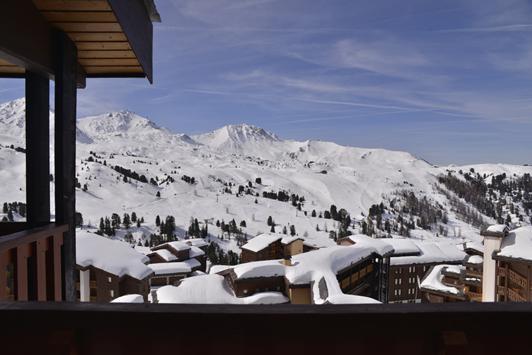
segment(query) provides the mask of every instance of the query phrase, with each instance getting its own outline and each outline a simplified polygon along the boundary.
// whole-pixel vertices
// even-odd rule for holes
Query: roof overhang
[[[54,78],[54,31],[61,31],[67,34],[77,47],[78,55],[78,76],[91,78],[100,77],[146,77],[152,83],[153,21],[161,21],[153,0],[3,0],[0,6],[0,77],[23,77],[27,69],[47,73],[50,78]]]

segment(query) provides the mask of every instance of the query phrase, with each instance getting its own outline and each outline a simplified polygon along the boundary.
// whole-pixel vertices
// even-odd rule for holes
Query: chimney
[[[286,266],[292,266],[291,257],[289,256],[284,256],[283,261],[282,259],[282,264]]]
[[[496,302],[496,267],[497,263],[492,257],[494,253],[499,251],[500,249],[503,238],[508,234],[508,227],[505,225],[493,225],[481,231],[481,234],[484,238],[484,251],[483,264],[482,287],[482,302]]]

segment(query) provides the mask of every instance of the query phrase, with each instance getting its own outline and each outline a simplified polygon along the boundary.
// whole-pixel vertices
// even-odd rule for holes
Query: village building
[[[181,241],[174,241],[161,244],[154,247],[147,254],[150,264],[177,262],[183,262],[194,258],[200,265],[194,267],[193,271],[197,270],[206,271],[206,257],[204,249],[209,245],[204,242],[202,243],[198,240],[185,240]],[[195,264],[193,261],[191,265]]]
[[[481,233],[484,237],[484,244],[486,248],[483,266],[483,283],[482,288],[484,301],[511,302],[528,302],[532,301],[531,287],[532,283],[532,227],[528,226],[520,227],[510,231],[505,225],[496,225],[489,227]]]
[[[393,248],[385,242],[365,236],[352,236],[353,243],[348,246],[334,246],[296,255],[289,258],[274,260],[265,260],[240,264],[233,267],[220,269],[218,273],[224,276],[227,282],[237,297],[246,297],[266,292],[278,292],[284,294],[292,304],[312,304],[360,302],[366,298],[386,302],[387,279],[386,274]]]
[[[418,303],[422,301],[422,296],[418,286],[425,277],[432,266],[443,264],[460,265],[466,257],[466,254],[455,245],[449,242],[441,242],[420,240],[401,238],[390,238],[385,240],[393,246],[394,252],[390,259],[390,264],[388,284],[388,303]]]
[[[83,302],[109,302],[118,297],[129,294],[140,294],[146,302],[150,290],[149,279],[154,273],[152,269],[146,265],[149,259],[144,255],[136,251],[124,242],[114,240],[84,231],[78,231],[76,238],[77,247],[76,260],[76,283],[77,299]]]
[[[294,255],[301,254],[304,250],[303,239],[298,237],[275,234],[270,234],[264,233],[253,238],[241,247],[241,262],[244,263],[254,261],[281,259],[288,258]]]
[[[420,284],[420,290],[422,297],[422,302],[427,303],[441,303],[466,301],[466,296],[464,292],[464,287],[462,283],[461,277],[464,270],[464,267],[460,265],[452,265],[443,264],[432,266],[426,276]]]

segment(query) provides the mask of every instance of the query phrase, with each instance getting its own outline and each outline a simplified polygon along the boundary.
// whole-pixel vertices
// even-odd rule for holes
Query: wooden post
[[[80,281],[80,301],[83,302],[90,302],[90,269],[86,269],[88,270],[81,270],[79,271],[80,275],[79,279]]]
[[[25,244],[17,247],[17,263],[16,274],[17,290],[16,301],[28,301],[28,264],[27,260],[30,254],[30,244]]]
[[[63,266],[64,270],[63,295],[66,301],[75,301],[75,257],[76,253],[75,244],[75,168],[76,146],[76,87],[77,65],[77,51],[75,45],[64,32],[58,31],[54,34],[55,49],[54,54],[55,74],[55,188],[56,222],[69,225],[64,235],[63,248]]]
[[[26,111],[26,188],[27,220],[29,224],[49,223],[50,219],[50,167],[49,169],[50,162],[49,151],[50,147],[49,136],[49,82],[48,78],[38,73],[27,71],[25,81]]]
[[[46,301],[46,278],[49,277],[46,273],[46,257],[47,243],[47,239],[39,239],[36,243],[36,250],[37,272],[37,301]]]
[[[61,253],[61,248],[63,244],[63,235],[59,234],[54,234],[53,239],[53,254],[54,276],[54,301],[62,301],[62,276]]]
[[[1,251],[0,252],[0,300],[2,301],[6,301],[7,299],[7,268],[9,257],[8,253],[10,252],[7,250],[3,250]]]

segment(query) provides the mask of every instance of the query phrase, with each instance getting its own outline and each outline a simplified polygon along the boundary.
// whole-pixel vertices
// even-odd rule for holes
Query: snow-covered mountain
[[[435,167],[405,152],[349,147],[330,142],[285,140],[263,129],[246,124],[226,126],[209,133],[191,136],[174,133],[133,112],[123,111],[79,119],[77,137],[77,177],[79,184],[77,195],[77,210],[82,213],[85,224],[97,228],[101,217],[134,212],[146,222],[140,227],[130,229],[138,240],[159,231],[155,224],[155,217],[175,216],[176,235],[183,236],[193,218],[209,222],[209,233],[214,240],[223,233],[216,225],[217,220],[227,223],[233,219],[248,237],[271,230],[266,221],[270,215],[275,222],[276,233],[291,225],[312,244],[323,245],[333,244],[328,231],[338,229],[338,222],[331,219],[319,218],[320,214],[332,205],[346,209],[354,219],[364,219],[372,205],[392,201],[400,191],[410,191],[420,198],[425,197],[443,209],[448,216],[448,237],[478,239],[478,229],[456,214],[448,198],[435,188],[439,175],[452,171],[463,180],[458,170],[480,172],[487,179],[502,172],[509,176],[532,173],[532,167],[509,165],[479,165],[463,167]],[[5,183],[0,186],[0,202],[24,201],[24,153],[11,148],[11,144],[24,147],[24,100],[20,99],[0,105],[0,179]],[[433,238],[442,231],[415,228],[411,236],[418,238]],[[281,192],[301,198],[295,203],[270,198],[269,194]],[[223,248],[237,250],[235,239],[216,240]],[[396,213],[390,208],[384,215],[391,216]],[[494,221],[488,216],[483,216],[487,222]],[[125,176],[123,169],[130,171]]]

